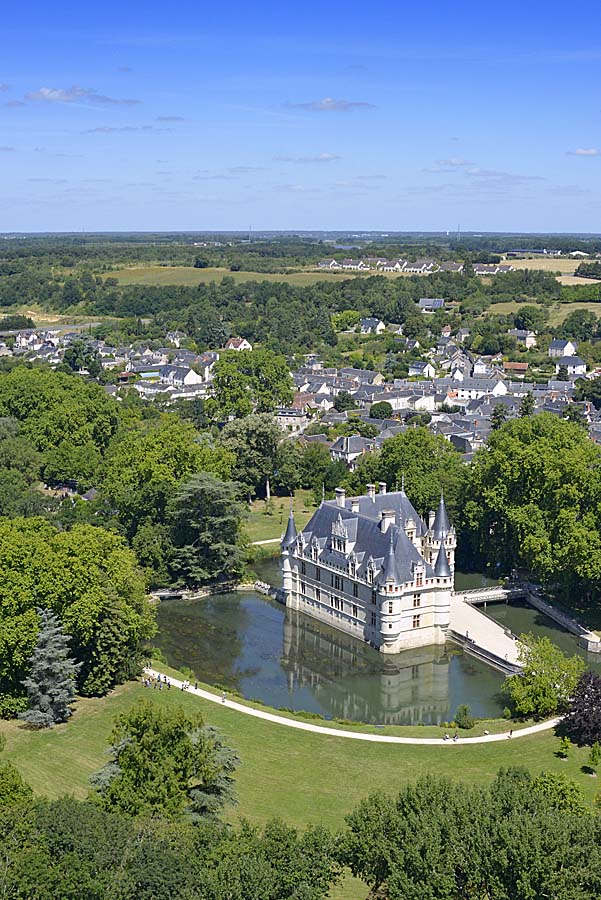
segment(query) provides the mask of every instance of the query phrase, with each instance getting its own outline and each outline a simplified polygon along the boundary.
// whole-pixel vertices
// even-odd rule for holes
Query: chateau
[[[322,502],[304,530],[297,533],[292,510],[281,546],[283,585],[286,606],[298,610],[372,645],[384,653],[397,653],[406,649],[444,643],[449,625],[454,579],[455,530],[450,524],[442,495],[437,511],[430,513],[427,525],[416,512],[404,490],[388,493],[385,483],[380,483],[378,493],[374,485],[367,485],[367,495],[347,499],[344,490],[337,488],[335,500]]]

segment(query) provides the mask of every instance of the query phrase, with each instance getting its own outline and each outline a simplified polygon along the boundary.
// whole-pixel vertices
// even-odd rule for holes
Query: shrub
[[[471,714],[471,709],[469,705],[461,704],[457,708],[454,718],[457,727],[463,729],[469,729],[473,728],[475,721]]]

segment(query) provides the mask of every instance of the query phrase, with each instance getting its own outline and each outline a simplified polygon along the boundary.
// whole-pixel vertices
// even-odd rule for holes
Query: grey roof
[[[450,526],[443,495],[441,492],[441,497],[433,525],[433,535],[436,540],[443,540],[444,536],[449,532]]]
[[[440,309],[444,308],[445,304],[445,300],[441,298],[421,298],[418,303],[418,306],[422,309]]]
[[[583,360],[579,357],[575,356],[563,356],[556,362],[560,366],[580,366],[585,364]]]
[[[441,543],[435,564],[434,572],[437,577],[451,577],[451,572],[448,561],[446,550],[443,543]],[[443,535],[443,541],[445,536]]]
[[[286,531],[281,544],[282,548],[285,548],[289,546],[296,540],[297,534],[296,526],[295,526],[293,510],[291,508],[289,515]]]
[[[577,345],[576,341],[569,339],[565,340],[561,339],[553,339],[549,345],[549,349],[553,349],[562,350],[569,343],[576,347]]]
[[[346,555],[331,548],[330,538],[334,522],[346,528],[348,542],[354,546],[358,577],[365,579],[370,563],[380,574],[373,581],[380,581],[390,554],[390,544],[393,543],[394,557],[394,567],[396,583],[413,582],[415,566],[425,566],[426,577],[431,578],[434,574],[433,568],[426,563],[413,543],[408,539],[402,526],[391,522],[386,532],[382,532],[379,520],[373,514],[353,513],[347,506],[341,507],[334,501],[323,501],[302,533],[307,542],[317,547],[320,560],[334,566],[346,566]],[[376,495],[389,502],[382,505],[383,509],[396,509],[392,501],[397,504],[397,522],[400,493]],[[359,497],[359,501],[367,500],[371,504],[371,498]]]

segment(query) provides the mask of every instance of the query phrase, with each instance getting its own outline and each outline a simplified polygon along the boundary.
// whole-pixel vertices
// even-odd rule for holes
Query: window
[[[394,602],[390,601],[388,603],[388,613],[391,614],[393,613],[393,603]]]
[[[349,561],[349,572],[351,577],[355,577],[356,573],[356,564],[354,560]]]
[[[312,549],[312,556],[313,560],[317,560],[318,556],[318,547],[316,546],[315,545]]]
[[[316,588],[315,591],[315,597],[317,601],[320,601],[321,599],[321,590],[318,588]]]
[[[357,618],[358,616],[358,609],[356,604],[353,604],[352,607],[352,613],[353,617]]]
[[[306,573],[306,565],[304,561],[301,561],[301,574],[305,575]]]
[[[302,581],[301,582],[301,592],[304,596],[306,593],[306,583]]]
[[[412,679],[414,680],[419,678],[419,667],[418,665],[414,665],[412,666],[411,675]]]
[[[372,584],[373,582],[374,572],[373,574],[373,569],[370,567],[367,571],[367,579],[368,583]]]
[[[420,626],[420,615],[414,615],[413,618],[413,628],[419,628]]]
[[[376,590],[372,590],[371,601],[374,606],[377,602],[377,592]]]
[[[419,594],[414,594],[413,597],[413,607],[418,609],[421,605],[421,595]]]
[[[423,574],[422,572],[418,572],[416,576],[416,586],[419,587],[423,586]]]
[[[331,582],[333,587],[338,590],[344,590],[343,581],[342,576],[332,574],[331,578],[332,578]]]
[[[353,595],[354,597],[358,597],[358,585],[357,583],[353,583]]]
[[[374,626],[376,625],[376,615],[373,611],[371,614],[371,625]]]
[[[389,630],[391,630],[393,626],[391,622],[388,627],[389,627]]]
[[[339,598],[332,596],[330,601],[332,608],[333,608],[339,611],[343,611],[344,609],[343,601]]]
[[[321,582],[321,571],[319,567],[315,565],[315,580],[319,582],[320,580]]]

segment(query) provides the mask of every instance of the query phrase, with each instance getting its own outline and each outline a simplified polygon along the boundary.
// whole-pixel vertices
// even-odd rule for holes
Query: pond
[[[255,593],[222,594],[195,601],[171,600],[158,606],[159,632],[155,640],[172,667],[189,667],[200,681],[238,691],[244,698],[259,700],[271,706],[320,713],[327,717],[343,718],[375,724],[429,724],[450,721],[459,703],[469,703],[475,716],[499,716],[505,704],[500,692],[504,676],[452,645],[427,647],[386,656],[351,637]],[[517,632],[551,630],[554,641],[574,653],[577,640],[531,608],[510,607],[491,604],[486,612]],[[280,584],[278,559],[256,564],[260,578],[274,585]],[[466,589],[488,583],[482,575],[456,576],[457,587]]]

